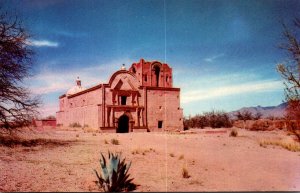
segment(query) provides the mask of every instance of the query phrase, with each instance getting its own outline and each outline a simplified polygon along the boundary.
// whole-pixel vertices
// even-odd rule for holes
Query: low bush
[[[120,145],[119,140],[113,138],[112,140],[111,138],[111,144],[115,145],[119,145],[119,143]]]
[[[188,174],[188,170],[184,167],[182,169],[182,177],[184,178],[188,178],[191,176]]]
[[[187,117],[189,118],[184,118],[184,122],[183,120],[184,125],[184,129],[187,130],[189,128],[202,128],[206,127],[219,128],[223,127],[228,128],[232,127],[232,122],[229,117],[227,113],[223,111],[214,111],[214,110],[210,112],[204,112],[202,115],[198,114],[192,117],[192,116]]]
[[[232,137],[237,137],[238,135],[238,133],[236,129],[235,129],[231,130],[231,131],[229,136]]]

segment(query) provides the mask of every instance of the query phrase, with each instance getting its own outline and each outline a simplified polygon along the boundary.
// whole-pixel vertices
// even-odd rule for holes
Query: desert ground
[[[292,136],[281,130],[269,131],[250,131],[238,128],[238,137],[229,136],[231,129],[192,129],[187,131],[170,133],[139,132],[122,134],[112,133],[101,133],[88,129],[76,128],[49,128],[44,129],[25,131],[17,135],[25,139],[49,139],[60,143],[51,143],[31,145],[0,146],[0,192],[13,191],[102,191],[95,183],[97,179],[93,169],[100,171],[99,160],[101,151],[106,157],[108,151],[115,152],[121,152],[128,162],[133,161],[129,171],[134,183],[138,185],[136,191],[244,191],[300,191],[300,152],[287,150],[279,145],[269,145],[262,142],[275,141],[279,143],[293,143]],[[187,168],[190,178],[182,178],[182,168]],[[119,145],[111,144],[111,139],[119,140]]]

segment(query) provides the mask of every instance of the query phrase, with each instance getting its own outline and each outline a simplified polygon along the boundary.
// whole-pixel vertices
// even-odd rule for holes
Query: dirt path
[[[100,170],[98,159],[101,151],[106,154],[108,150],[122,152],[128,161],[132,159],[132,165],[130,171],[135,183],[139,185],[137,191],[278,191],[283,190],[290,191],[300,190],[300,152],[292,152],[277,146],[260,147],[258,140],[268,138],[280,138],[287,137],[282,131],[276,132],[254,132],[239,130],[239,137],[229,137],[229,131],[225,133],[205,133],[205,129],[195,134],[136,133],[118,134],[85,133],[81,131],[63,131],[56,130],[37,133],[40,136],[51,139],[78,140],[74,143],[58,147],[38,146],[30,148],[26,147],[9,148],[0,146],[0,191],[100,191],[95,184],[96,179],[93,169]],[[190,178],[183,178],[181,172],[183,167],[187,168]],[[113,138],[119,140],[120,145],[114,145],[109,142]]]

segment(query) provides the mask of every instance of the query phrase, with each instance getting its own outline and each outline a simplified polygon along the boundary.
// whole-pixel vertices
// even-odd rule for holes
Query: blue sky
[[[218,110],[232,111],[247,106],[270,106],[280,104],[284,98],[282,81],[280,76],[276,71],[276,65],[285,60],[285,54],[278,48],[278,44],[282,41],[280,21],[290,22],[295,16],[299,16],[300,1],[282,0],[283,1],[256,0],[164,0],[116,0],[53,0],[49,1],[29,0],[18,1],[14,0],[0,1],[4,9],[18,14],[26,27],[32,35],[30,44],[36,53],[35,58],[34,76],[26,81],[32,91],[41,95],[44,102],[42,116],[54,114],[58,109],[58,97],[67,91],[75,82],[75,77],[80,76],[83,86],[88,87],[108,81],[111,74],[120,68],[123,63],[128,67],[142,58],[149,60],[159,60],[167,63],[173,68],[174,86],[181,88],[181,105],[184,110],[184,115],[192,115],[213,109]]]

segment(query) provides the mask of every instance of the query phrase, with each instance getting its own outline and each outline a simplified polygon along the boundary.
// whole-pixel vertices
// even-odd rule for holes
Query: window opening
[[[126,105],[127,97],[128,96],[121,96],[121,105]]]
[[[159,79],[160,71],[160,67],[159,66],[155,66],[154,68],[156,79],[156,85],[158,88],[159,84]]]
[[[158,121],[158,128],[162,128],[163,121]]]

